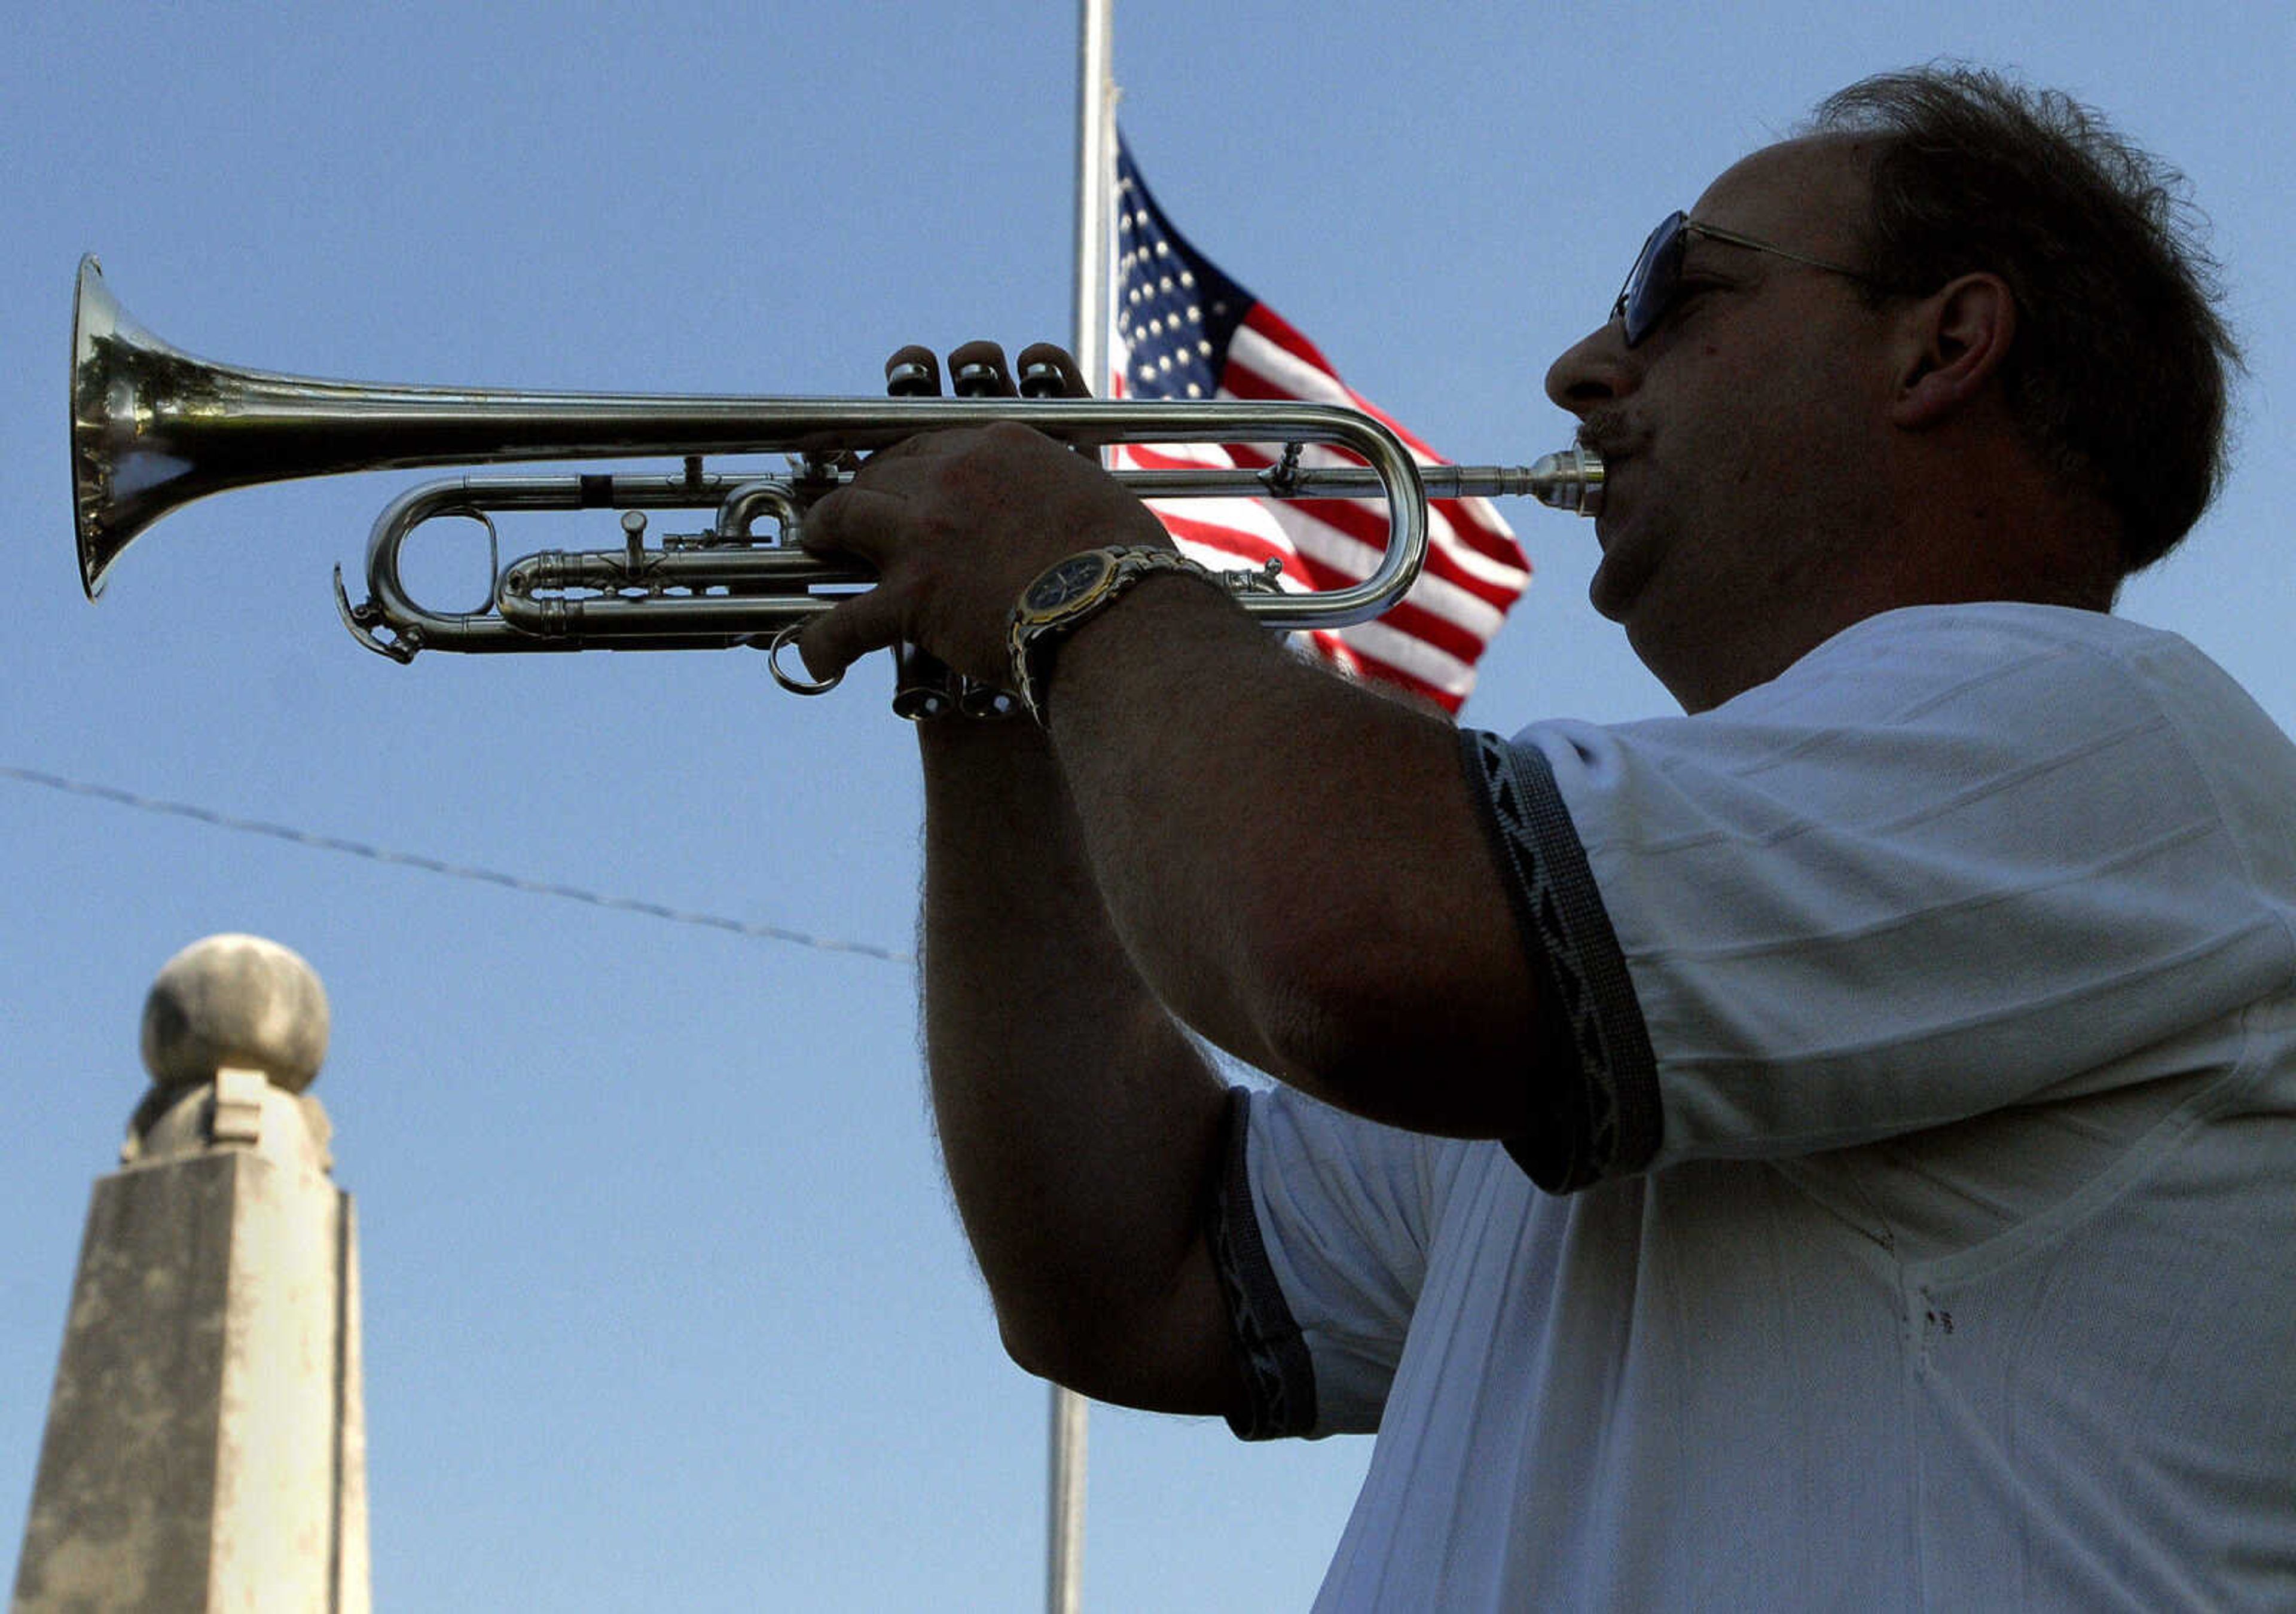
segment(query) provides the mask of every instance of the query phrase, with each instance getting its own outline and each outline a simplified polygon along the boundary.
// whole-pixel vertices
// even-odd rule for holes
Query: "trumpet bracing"
[[[368,648],[406,662],[424,648],[480,652],[709,648],[781,642],[870,577],[804,553],[795,542],[808,504],[849,478],[851,457],[924,431],[1014,420],[1086,448],[1118,443],[1283,444],[1268,470],[1124,471],[1118,475],[1138,497],[1384,498],[1391,536],[1375,570],[1356,585],[1304,593],[1281,591],[1267,570],[1227,574],[1241,603],[1273,629],[1340,627],[1380,615],[1408,590],[1426,554],[1429,498],[1522,496],[1587,515],[1598,509],[1604,475],[1597,455],[1578,445],[1525,467],[1421,467],[1390,427],[1353,408],[1300,403],[613,395],[483,390],[331,381],[213,364],[161,342],[125,315],[92,256],[80,262],[75,306],[71,441],[80,578],[91,601],[127,545],[169,510],[212,493],[276,480],[361,471],[604,458],[680,458],[679,473],[459,477],[412,489],[388,504],[369,536],[365,599],[354,604],[336,569],[337,601],[347,627]],[[493,598],[477,611],[439,611],[416,602],[400,579],[400,550],[416,527],[447,516],[475,520],[488,530]],[[540,552],[501,564],[494,513],[619,508],[626,542],[611,550]],[[646,542],[647,511],[712,510],[706,530]],[[708,456],[786,455],[785,474],[708,470]],[[1302,467],[1308,444],[1348,451],[1362,466]]]

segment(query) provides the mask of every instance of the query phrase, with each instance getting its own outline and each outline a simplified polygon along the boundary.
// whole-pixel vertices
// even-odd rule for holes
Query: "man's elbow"
[[[999,1340],[1011,1360],[1024,1372],[1096,1400],[1145,1410],[1195,1415],[1228,1413],[1242,1389],[1224,1310],[1177,1290],[1167,1304],[1128,1314],[1112,1306],[1030,1307],[998,1303]]]
[[[1259,1031],[1274,1061],[1269,1073],[1320,1099],[1369,1119],[1419,1132],[1468,1138],[1514,1135],[1527,1125],[1538,1041],[1534,1005],[1513,985],[1430,968],[1426,957],[1386,946],[1337,947],[1324,943],[1275,963],[1260,988]]]
[[[1007,1309],[1000,1308],[997,1318],[999,1340],[1011,1361],[1027,1373],[1073,1389],[1078,1388],[1078,1376],[1089,1376],[1088,1367],[1074,1342],[1063,1331],[1054,1329],[1035,1319],[1019,1319]]]

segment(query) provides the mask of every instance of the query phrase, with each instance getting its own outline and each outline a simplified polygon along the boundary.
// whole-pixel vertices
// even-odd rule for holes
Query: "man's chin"
[[[1611,551],[1599,561],[1588,583],[1588,600],[1598,614],[1615,623],[1625,624],[1641,591],[1641,578],[1631,568],[1620,564],[1617,551]]]

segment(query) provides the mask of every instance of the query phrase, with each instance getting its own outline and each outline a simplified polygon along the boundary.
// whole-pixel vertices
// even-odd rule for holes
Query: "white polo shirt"
[[[1608,728],[1565,723],[1463,739],[1556,1021],[1555,1045],[1535,1068],[1543,1126],[1507,1146],[1421,1137],[1369,1125],[1283,1090],[1239,1097],[1226,1192],[1212,1229],[1259,1401],[1243,1433],[1380,1432],[1368,1477],[1318,1604],[1326,1610],[2230,1608],[2296,1605],[2296,750],[2223,674],[2179,639],[2092,612],[1991,604],[1893,611],[1841,633],[1775,681],[1707,714]]]

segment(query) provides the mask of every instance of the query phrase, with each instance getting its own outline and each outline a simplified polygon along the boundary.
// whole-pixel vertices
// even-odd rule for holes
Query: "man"
[[[1101,1398],[1227,1417],[1249,1436],[1379,1430],[1367,1482],[1324,1591],[1332,1609],[2284,1606],[2296,1560],[2296,748],[2188,645],[2109,615],[2119,580],[2180,538],[2217,485],[2229,344],[2154,168],[2072,105],[1967,71],[1869,80],[1827,102],[1810,135],[1749,156],[1652,237],[1610,321],[1556,362],[1547,387],[1611,466],[1593,594],[1688,715],[1614,728],[1539,723],[1509,741],[1448,727],[1302,666],[1183,567],[1081,552],[1169,548],[1153,520],[1086,460],[1015,426],[890,448],[818,511],[807,541],[868,557],[883,586],[809,628],[801,648],[817,675],[903,636],[1040,704],[1041,725],[926,725],[925,1013],[933,1093],[952,1183],[1015,1357]],[[1277,1077],[1273,1092],[1228,1093],[1181,1026]]]

